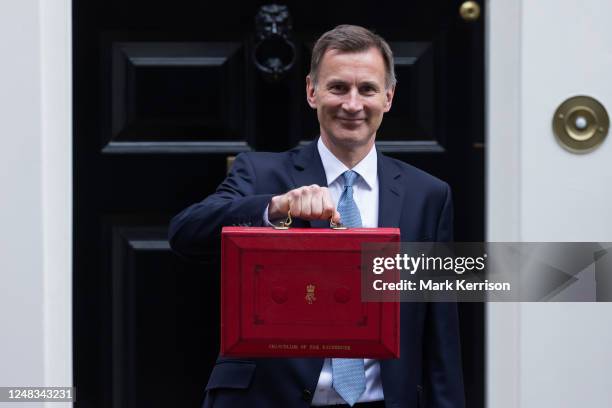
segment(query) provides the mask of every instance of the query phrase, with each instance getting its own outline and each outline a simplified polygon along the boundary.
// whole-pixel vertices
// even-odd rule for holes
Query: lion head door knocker
[[[255,43],[253,48],[252,57],[257,70],[263,75],[265,79],[275,82],[283,78],[291,69],[295,63],[296,57],[296,47],[291,39],[292,25],[291,18],[287,6],[274,4],[261,6],[255,18],[256,34]]]

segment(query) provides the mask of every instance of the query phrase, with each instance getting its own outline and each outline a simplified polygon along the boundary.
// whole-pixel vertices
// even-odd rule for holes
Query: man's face
[[[343,53],[336,50],[329,50],[325,53],[319,66],[318,77],[316,87],[311,78],[307,76],[307,97],[309,105],[316,109],[321,131],[322,137],[339,148],[350,150],[374,144],[376,132],[380,125],[384,114],[390,110],[394,92],[393,88],[385,89],[385,63],[380,51],[375,48],[371,48],[366,51],[351,53]]]

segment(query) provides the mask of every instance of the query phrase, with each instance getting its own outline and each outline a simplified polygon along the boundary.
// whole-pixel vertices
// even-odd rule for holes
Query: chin
[[[367,145],[370,140],[370,138],[366,136],[362,132],[355,132],[347,131],[344,129],[336,134],[333,138],[337,143],[347,147],[357,147]]]

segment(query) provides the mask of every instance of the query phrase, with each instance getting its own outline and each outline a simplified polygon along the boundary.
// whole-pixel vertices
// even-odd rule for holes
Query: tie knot
[[[357,172],[351,170],[347,170],[342,174],[345,182],[345,186],[350,187],[352,187],[355,181],[359,175]]]

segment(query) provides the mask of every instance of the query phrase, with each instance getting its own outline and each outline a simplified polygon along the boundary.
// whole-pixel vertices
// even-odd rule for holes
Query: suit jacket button
[[[302,399],[307,402],[311,402],[313,396],[311,391],[307,389],[304,389],[302,392]]]

